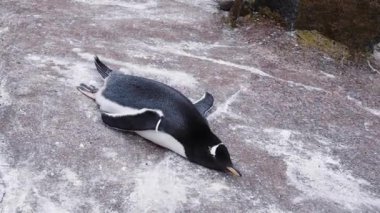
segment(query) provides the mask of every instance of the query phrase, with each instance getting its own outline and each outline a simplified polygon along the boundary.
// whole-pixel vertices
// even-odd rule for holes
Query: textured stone
[[[280,0],[282,1],[276,0],[255,0],[254,3],[254,7],[258,9],[255,10],[259,10],[258,8],[268,7],[274,11],[279,13],[284,19],[285,22],[291,31],[294,29],[294,25],[297,18],[298,5],[300,0]]]
[[[362,67],[348,65],[344,66],[313,49],[300,46],[291,34],[267,19],[261,19],[248,26],[232,29],[224,24],[213,0],[48,0],[0,0],[0,212],[36,212],[40,213],[83,212],[310,212],[380,212],[380,118],[379,75],[375,75]],[[135,135],[110,129],[102,123],[97,105],[75,89],[81,82],[98,86],[103,83],[93,63],[93,55],[97,55],[108,65],[123,72],[158,80],[174,87],[193,100],[198,100],[206,90],[215,96],[215,106],[209,117],[209,125],[229,149],[235,166],[242,172],[243,177],[237,178],[196,165]]]
[[[365,0],[361,1],[352,0],[316,1],[302,0],[299,6],[299,12],[296,27],[302,29],[315,29],[333,39],[343,43],[351,49],[360,50],[369,49],[369,47],[374,45],[378,42],[380,42],[380,2],[378,1]]]
[[[380,41],[380,2],[369,0],[358,1],[354,0],[324,0],[320,1],[308,0],[285,0],[281,1],[273,0],[255,0],[256,7],[268,7],[277,12],[284,18],[286,23],[291,29],[312,30],[316,30],[328,37],[342,43],[350,48],[351,52],[369,50]]]

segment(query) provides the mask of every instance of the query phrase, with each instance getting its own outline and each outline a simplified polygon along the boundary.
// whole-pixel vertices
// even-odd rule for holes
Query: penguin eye
[[[228,151],[226,147],[223,145],[219,146],[216,150],[215,155],[215,157],[221,160],[230,160],[230,156]]]

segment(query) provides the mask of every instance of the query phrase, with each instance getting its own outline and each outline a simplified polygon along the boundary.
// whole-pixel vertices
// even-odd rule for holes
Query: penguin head
[[[230,174],[234,176],[242,176],[240,172],[238,170],[234,168],[230,158],[230,155],[226,146],[221,143],[215,145],[198,147],[199,150],[194,150],[196,154],[195,155],[193,161],[194,161],[199,164],[208,168],[217,170],[225,172]]]

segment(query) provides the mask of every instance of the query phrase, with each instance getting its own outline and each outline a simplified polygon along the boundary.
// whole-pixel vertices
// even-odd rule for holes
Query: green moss
[[[347,46],[326,37],[319,33],[318,31],[314,30],[309,31],[307,30],[297,30],[296,33],[299,43],[304,46],[308,47],[315,48],[329,55],[333,58],[337,59],[346,58],[350,58],[350,52]]]
[[[318,1],[312,0],[300,0],[298,16],[296,23],[296,28],[304,30],[317,30],[327,36],[348,46],[352,54],[358,51],[362,52],[367,50],[371,43],[376,42],[380,35],[380,29],[379,25],[380,21],[380,1],[368,0],[322,0]]]
[[[281,16],[278,12],[274,11],[267,7],[263,7],[259,9],[259,12],[260,14],[265,16],[271,19],[276,21],[277,22],[284,24],[285,23]]]

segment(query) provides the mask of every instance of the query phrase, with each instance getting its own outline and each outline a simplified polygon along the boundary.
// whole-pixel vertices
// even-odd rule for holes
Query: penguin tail
[[[107,78],[112,71],[109,67],[108,67],[102,62],[100,60],[96,55],[94,58],[94,62],[97,69],[97,70],[102,77],[103,78]]]

